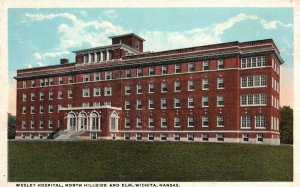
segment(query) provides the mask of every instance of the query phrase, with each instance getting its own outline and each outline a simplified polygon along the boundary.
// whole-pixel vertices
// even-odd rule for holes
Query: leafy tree
[[[293,109],[288,106],[284,106],[280,108],[280,129],[281,137],[280,139],[281,143],[288,144],[293,144]]]
[[[9,113],[8,114],[8,139],[15,139],[15,135],[16,123],[16,117],[13,115]]]

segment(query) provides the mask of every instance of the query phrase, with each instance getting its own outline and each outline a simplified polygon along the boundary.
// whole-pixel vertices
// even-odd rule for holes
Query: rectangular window
[[[174,127],[180,127],[180,118],[178,117],[174,117]]]
[[[202,141],[208,141],[209,140],[209,136],[208,133],[203,133],[202,136]]]
[[[224,60],[222,59],[218,59],[217,64],[218,62],[218,69],[224,69]]]
[[[148,83],[148,89],[149,93],[154,93],[155,91],[155,89],[154,84],[150,83],[149,85]]]
[[[194,141],[194,134],[188,134],[188,140],[190,141]]]
[[[104,96],[112,96],[112,88],[110,87],[104,87]]]
[[[149,128],[154,127],[154,118],[150,118],[152,117],[148,118],[148,127],[151,127]]]
[[[130,101],[125,101],[125,110],[130,110]]]
[[[50,77],[49,80],[49,85],[53,85],[53,77]]]
[[[208,79],[202,79],[202,90],[209,90],[209,83]]]
[[[68,82],[69,84],[73,83],[73,77],[74,76],[70,75],[68,77]]]
[[[161,140],[166,141],[167,139],[167,134],[161,134]]]
[[[31,80],[31,87],[35,87],[35,80]]]
[[[137,84],[136,88],[136,92],[137,94],[141,94],[142,92],[142,85],[141,84]]]
[[[202,96],[202,107],[208,107],[208,96]]]
[[[44,128],[44,121],[40,121],[40,127],[41,129]]]
[[[137,133],[136,136],[136,140],[142,140],[142,133]]]
[[[224,127],[224,116],[217,116],[217,127]]]
[[[142,120],[139,116],[137,119],[136,117],[136,127],[141,128],[142,126]]]
[[[166,65],[162,65],[161,68],[161,74],[163,75],[168,74],[168,66]]]
[[[242,136],[244,142],[248,142],[249,140],[249,134],[247,133],[243,133]]]
[[[26,88],[27,87],[26,83],[27,85],[26,81],[22,81],[22,88]]]
[[[31,93],[31,101],[35,101],[35,93]]]
[[[148,134],[148,139],[149,141],[153,141],[154,139],[154,135],[155,134],[152,133]]]
[[[110,71],[106,71],[105,74],[105,80],[111,80],[112,78],[112,72]]]
[[[49,129],[53,128],[53,122],[54,121],[50,120],[48,122],[48,127]]]
[[[125,88],[125,95],[130,95],[131,93],[131,89],[130,85],[126,85]]]
[[[101,91],[100,93],[100,88],[98,87],[94,88],[93,89],[93,95],[96,96],[100,96],[101,94],[100,95]]]
[[[257,141],[259,142],[263,142],[263,135],[264,134],[260,133],[258,134],[257,135]]]
[[[250,115],[245,115],[241,116],[241,128],[251,128],[251,119]]]
[[[45,86],[44,81],[44,79],[40,79],[40,87],[44,87]]]
[[[52,100],[54,97],[54,95],[52,91],[50,91],[49,94],[49,100]]]
[[[154,109],[154,100],[149,99],[148,104],[148,108],[150,109]]]
[[[27,95],[23,93],[22,96],[22,100],[23,102],[26,101],[27,97]]]
[[[26,106],[22,106],[22,114],[26,114]]]
[[[224,141],[224,134],[222,133],[218,133],[217,136],[217,141]]]
[[[259,56],[261,57],[252,57],[242,58],[241,60],[242,64],[241,62],[241,67],[242,69],[249,68],[261,67],[266,66],[266,58],[263,56]]]
[[[179,141],[180,141],[180,134],[174,134],[174,140]]]
[[[165,82],[161,83],[161,91],[162,93],[166,93],[167,91],[167,83],[163,83]]]
[[[161,101],[161,109],[166,109],[167,107],[167,102],[166,98],[162,98]]]
[[[262,115],[258,115],[256,116],[255,117],[255,127],[258,128],[266,128],[266,116]]]
[[[195,70],[195,63],[194,62],[190,62],[189,64],[188,62],[188,72],[194,72]]]
[[[155,67],[153,66],[151,67],[149,67],[149,76],[154,75],[155,75]]]
[[[188,80],[188,91],[194,91],[195,89],[194,85],[194,81],[192,80]]]
[[[266,94],[256,94],[250,95],[250,94],[248,95],[241,95],[241,106],[255,106],[259,105],[263,106],[267,104],[266,98]]]
[[[34,114],[35,112],[35,107],[33,106],[31,106],[31,114]]]
[[[68,98],[72,98],[72,90],[68,90]]]
[[[26,129],[26,121],[22,121],[22,129]]]
[[[167,126],[167,121],[165,117],[161,117],[161,126],[162,128],[166,128]]]
[[[188,127],[194,127],[194,117],[188,117]]]
[[[202,116],[202,127],[209,127],[209,120],[208,116]]]
[[[130,140],[130,133],[125,133],[124,136],[125,141],[126,140]]]
[[[224,96],[217,96],[217,106],[219,107],[224,106]]]
[[[95,107],[100,106],[100,102],[93,102],[93,106],[97,106]]]
[[[178,98],[174,98],[174,108],[180,108],[181,107],[180,103],[180,99]]]
[[[209,61],[203,61],[203,71],[211,69],[210,68],[209,65],[210,67]]]
[[[219,77],[218,79],[217,77],[217,88],[220,89],[224,89],[224,81],[223,77]]]
[[[53,105],[49,105],[48,107],[48,111],[49,113],[53,113]]]
[[[104,101],[104,106],[111,106],[111,101]]]
[[[82,107],[89,107],[89,103],[87,102],[83,103],[82,102]]]
[[[94,81],[99,81],[100,79],[100,72],[95,72],[94,75]]]
[[[44,113],[44,106],[41,105],[39,108],[40,109],[40,113]]]
[[[131,69],[126,69],[125,72],[125,76],[126,78],[130,78],[131,76]]]
[[[181,91],[181,86],[180,81],[175,81],[174,84],[174,92],[178,92]]]
[[[58,80],[59,85],[63,84],[63,78],[64,77],[60,76],[59,75]]]
[[[181,73],[181,64],[175,64],[175,73]]]
[[[137,77],[139,77],[143,76],[143,68],[139,68],[135,69],[137,70]]]
[[[194,108],[194,97],[188,97],[188,108]]]
[[[137,100],[136,102],[136,106],[137,110],[143,109],[142,108],[142,101],[141,100]]]
[[[130,128],[131,124],[130,123],[130,118],[125,118],[125,128]]]
[[[58,99],[62,99],[63,97],[63,92],[62,91],[58,91]]]
[[[89,97],[90,96],[90,92],[89,88],[85,88],[84,90],[83,88],[83,97]]]
[[[241,88],[247,87],[247,77],[241,77]]]
[[[32,129],[35,128],[35,121],[31,120],[31,127]]]

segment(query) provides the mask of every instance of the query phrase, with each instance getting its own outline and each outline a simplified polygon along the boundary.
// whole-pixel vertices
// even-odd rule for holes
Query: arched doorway
[[[74,113],[69,113],[68,116],[68,126],[70,130],[76,130],[76,117]]]
[[[88,122],[87,119],[87,115],[84,113],[80,113],[79,116],[79,124],[80,130],[87,130],[87,126]]]
[[[115,111],[113,111],[110,116],[110,130],[113,131],[117,131],[118,129],[118,119],[119,117],[117,112]]]
[[[99,116],[96,112],[92,112],[90,116],[91,130],[99,130]]]

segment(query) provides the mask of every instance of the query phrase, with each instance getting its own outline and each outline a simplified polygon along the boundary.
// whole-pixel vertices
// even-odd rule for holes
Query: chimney
[[[64,59],[60,59],[60,64],[67,64],[69,62],[68,59],[62,58]]]

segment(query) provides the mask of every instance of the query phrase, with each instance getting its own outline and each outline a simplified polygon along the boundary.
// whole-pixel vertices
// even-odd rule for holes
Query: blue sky
[[[107,37],[119,34],[133,32],[146,39],[145,46],[145,51],[155,51],[203,45],[223,42],[240,41],[240,42],[270,38],[274,40],[280,51],[285,63],[282,67],[290,72],[282,72],[289,75],[288,77],[282,76],[283,79],[292,79],[293,59],[293,8],[115,8],[111,9],[97,8],[73,9],[60,8],[52,9],[14,9],[8,9],[9,77],[12,82],[12,77],[16,75],[16,70],[27,68],[58,64],[60,58],[68,58],[72,63],[74,60],[74,54],[70,51],[86,48],[110,44],[111,40]]]

